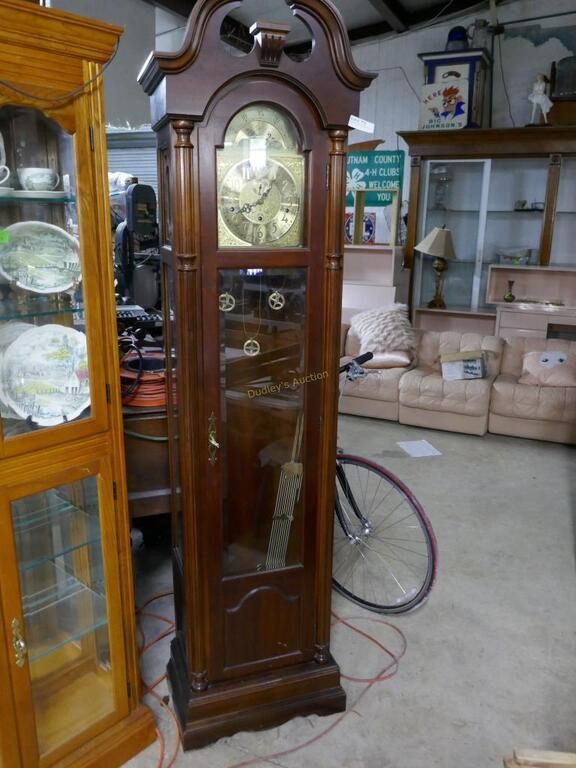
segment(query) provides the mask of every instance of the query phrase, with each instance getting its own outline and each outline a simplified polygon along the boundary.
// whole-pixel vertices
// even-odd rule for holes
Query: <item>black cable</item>
[[[380,72],[395,70],[400,70],[402,73],[408,85],[412,91],[418,101],[420,101],[420,96],[412,85],[408,77],[404,68],[399,65],[381,68],[371,68],[371,71]]]
[[[504,92],[506,97],[510,119],[513,127],[516,127],[511,108],[511,104],[504,76],[503,65],[503,60],[501,46],[501,38],[502,37],[498,36],[498,44],[499,58],[501,78]]]
[[[138,359],[138,368],[136,377],[130,385],[123,384],[121,381],[120,387],[122,399],[129,399],[136,391],[140,385],[143,373],[143,357],[142,352],[136,343],[134,337],[119,337],[118,341],[120,346],[125,346],[126,350],[124,353],[120,362],[120,367],[130,352],[135,352]]]

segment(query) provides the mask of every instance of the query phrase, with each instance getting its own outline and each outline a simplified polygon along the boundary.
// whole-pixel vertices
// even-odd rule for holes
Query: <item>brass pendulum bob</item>
[[[442,297],[443,272],[447,269],[448,265],[446,261],[443,257],[438,256],[434,258],[432,265],[435,276],[435,291],[433,299],[427,304],[428,308],[432,308],[445,309],[446,307],[445,303]]]

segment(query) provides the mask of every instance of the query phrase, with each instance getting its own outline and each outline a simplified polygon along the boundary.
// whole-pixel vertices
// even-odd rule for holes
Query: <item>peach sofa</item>
[[[419,335],[416,366],[402,375],[399,382],[399,421],[404,424],[428,428],[482,435],[487,431],[491,386],[500,369],[502,350],[502,339],[492,336],[483,336],[476,333],[470,333],[421,331]],[[487,377],[480,379],[448,381],[443,380],[440,361],[442,355],[478,350],[483,352],[487,370]]]
[[[341,413],[393,420],[416,426],[477,434],[484,434],[487,429],[491,383],[499,371],[502,340],[495,337],[445,332],[417,331],[418,345],[415,361],[405,367],[374,369],[367,369],[366,377],[354,382],[346,382],[339,408]],[[444,382],[439,361],[442,354],[480,349],[484,351],[488,369],[487,379]],[[341,352],[346,359],[359,354],[360,340],[348,325],[343,325]]]
[[[400,377],[408,370],[404,367],[394,368],[366,369],[367,373],[365,378],[352,382],[346,382],[343,394],[339,402],[339,409],[341,413],[385,419],[394,421],[398,421],[398,397]],[[341,355],[347,359],[357,356],[360,350],[360,340],[348,324],[342,324]]]
[[[559,339],[547,339],[524,337],[510,337],[505,339],[500,372],[493,384],[490,403],[488,428],[491,433],[509,435],[565,443],[576,443],[576,386],[540,386],[536,384],[523,384],[519,382],[522,374],[524,356],[530,352],[559,351],[565,352],[572,364],[576,364],[576,342]]]
[[[473,333],[417,331],[418,345],[415,359],[411,366],[368,370],[366,377],[355,382],[346,382],[339,409],[341,413],[391,420],[414,426],[480,435],[491,433],[572,444],[576,444],[576,386],[547,386],[520,383],[525,355],[532,352],[552,351],[565,353],[572,367],[576,370],[576,342],[558,339],[483,336]],[[440,358],[444,354],[482,349],[487,365],[487,376],[483,379],[445,381],[441,375]],[[359,354],[360,341],[345,323],[342,327],[341,351],[345,359]]]

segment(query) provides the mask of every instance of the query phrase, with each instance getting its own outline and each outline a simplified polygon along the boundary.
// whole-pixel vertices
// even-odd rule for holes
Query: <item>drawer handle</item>
[[[11,621],[12,635],[12,644],[14,652],[15,662],[16,666],[20,668],[24,667],[26,663],[27,647],[22,635],[20,622],[15,618]]]

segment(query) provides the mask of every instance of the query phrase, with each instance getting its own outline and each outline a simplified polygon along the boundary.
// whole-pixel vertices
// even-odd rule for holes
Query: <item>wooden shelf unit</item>
[[[422,276],[431,269],[415,251],[415,246],[431,227],[444,224],[458,230],[457,259],[451,263],[445,279],[451,282],[455,294],[459,285],[472,284],[475,297],[469,309],[470,326],[485,300],[484,291],[489,265],[498,258],[493,252],[499,247],[522,246],[523,239],[527,239],[537,265],[557,265],[573,260],[571,245],[576,236],[576,218],[573,213],[576,135],[570,126],[498,129],[467,129],[455,131],[407,131],[398,134],[407,142],[411,159],[410,198],[405,261],[413,267],[411,292],[415,321],[418,313],[420,323],[436,315],[424,313],[419,306],[427,300],[428,284],[425,295],[419,295]],[[427,170],[445,164],[455,180],[458,173],[465,175],[466,162],[471,173],[475,169],[478,192],[473,205],[467,205],[466,194],[451,194],[444,189],[445,220],[453,215],[453,221],[440,221],[439,209],[429,202],[438,183]],[[471,258],[463,250],[462,243],[469,243],[471,255],[477,266],[473,276],[465,277],[465,267],[458,263]],[[527,208],[516,210],[515,204],[522,198],[526,199]],[[502,169],[509,166],[518,176],[514,179]],[[495,172],[500,174],[493,190],[490,185]],[[453,317],[445,315],[447,327],[453,327]],[[458,191],[464,190],[466,185],[460,177]],[[448,181],[448,189],[455,190],[454,181]],[[435,327],[440,328],[441,320],[434,319]],[[477,328],[484,331],[485,323]]]
[[[556,333],[562,333],[576,336],[576,267],[542,267],[491,265],[489,273],[487,289],[487,301],[497,306],[495,333],[500,336],[512,335],[545,338]],[[503,302],[503,296],[508,290],[509,281],[514,281],[511,290],[516,299],[512,302]]]
[[[0,387],[0,764],[1,768],[117,768],[156,739],[152,713],[140,703],[129,527],[126,501],[118,362],[101,70],[116,50],[121,28],[18,0],[0,0],[0,134],[11,186],[19,186],[19,166],[59,175],[61,195],[44,189],[0,197],[1,260],[3,272],[0,288],[0,335],[3,359]],[[28,234],[12,252],[11,247],[22,230]],[[70,195],[61,182],[68,177]],[[17,274],[6,275],[16,265]]]

